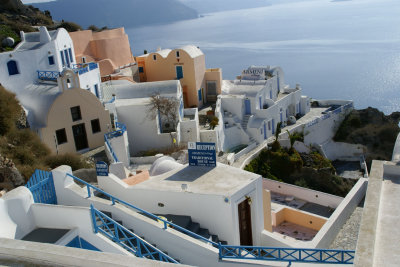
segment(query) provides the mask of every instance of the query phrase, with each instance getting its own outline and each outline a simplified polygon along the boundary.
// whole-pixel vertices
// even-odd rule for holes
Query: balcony
[[[72,70],[80,75],[82,75],[98,68],[98,64],[94,62],[89,62],[91,63],[73,64],[72,65]],[[44,81],[57,81],[57,79],[61,74],[61,72],[57,71],[47,71],[39,70],[37,71],[38,77],[38,79]]]

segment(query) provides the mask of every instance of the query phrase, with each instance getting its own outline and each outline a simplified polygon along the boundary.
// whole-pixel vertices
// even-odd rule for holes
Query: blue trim
[[[117,129],[118,130],[108,133],[107,132],[104,136],[105,142],[109,149],[113,157],[114,162],[119,162],[119,161],[115,153],[114,152],[110,143],[109,140],[116,137],[121,136],[126,132],[126,127],[124,124],[117,122],[116,121],[115,126]]]
[[[198,91],[198,100],[199,102],[202,101],[202,93],[200,88]]]
[[[247,115],[251,115],[251,104],[250,99],[246,99],[244,100],[245,102],[245,114]]]
[[[57,81],[57,78],[61,75],[60,72],[56,71],[41,71],[39,70],[37,71],[38,75],[38,79],[41,80]]]
[[[9,75],[10,76],[14,75],[19,74],[18,66],[16,61],[15,60],[11,60],[7,62],[7,66]]]
[[[57,204],[57,200],[55,188],[52,173],[50,172],[39,170],[37,169],[28,181],[25,186],[31,191],[35,203],[53,204]]]
[[[68,51],[70,59],[71,64],[74,60],[73,59],[72,50],[73,49],[69,48]]]
[[[71,247],[85,249],[95,251],[100,251],[99,249],[88,242],[82,238],[81,238],[78,236],[77,236],[66,245],[64,246],[69,247]]]
[[[266,247],[240,246],[219,245],[219,255],[220,259],[239,259],[254,260],[277,261],[283,261],[291,263],[293,262],[312,263],[339,264],[353,264],[355,255],[355,251],[351,250],[338,250],[316,249],[288,248]]]
[[[61,61],[62,59],[62,65],[65,66],[65,62],[64,55],[63,51],[60,51]]]
[[[48,60],[49,65],[54,65],[55,64],[54,57],[55,56],[50,56],[49,55]]]
[[[99,95],[98,84],[95,84],[94,87],[96,97],[99,98]]]
[[[96,209],[91,205],[92,220],[94,229],[96,229],[95,232],[100,232],[125,249],[133,253],[135,256],[159,261],[179,264],[179,262],[174,259],[163,252],[138,236],[105,214]]]

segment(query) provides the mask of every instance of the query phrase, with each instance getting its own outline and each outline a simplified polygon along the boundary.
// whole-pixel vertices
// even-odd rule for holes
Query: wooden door
[[[250,204],[249,204],[247,199],[246,199],[238,205],[239,228],[240,238],[240,245],[247,245],[251,246],[253,245],[252,238],[251,217],[251,209]]]
[[[88,142],[85,128],[85,124],[80,124],[72,126],[73,136],[74,136],[75,146],[77,151],[88,148]]]

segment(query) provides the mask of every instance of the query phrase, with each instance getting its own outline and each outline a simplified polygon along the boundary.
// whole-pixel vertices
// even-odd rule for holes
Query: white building
[[[14,93],[19,97],[25,90],[24,88],[32,84],[43,82],[56,82],[62,71],[66,68],[72,69],[79,74],[79,80],[82,88],[89,90],[98,97],[100,98],[100,74],[97,63],[91,63],[82,65],[76,64],[75,59],[73,43],[67,31],[63,28],[53,31],[48,31],[46,27],[40,27],[38,32],[27,33],[21,32],[21,41],[14,50],[6,52],[0,53],[0,83],[8,90]]]
[[[139,152],[154,149],[163,149],[173,146],[174,138],[178,144],[181,137],[176,133],[179,128],[179,122],[182,121],[184,114],[183,105],[182,88],[179,81],[168,81],[141,83],[136,84],[125,80],[112,81],[112,86],[115,90],[116,100],[111,106],[110,110],[114,110],[114,117],[120,122],[126,125],[130,147],[130,154],[135,154]],[[162,97],[169,98],[177,103],[176,113],[177,122],[171,122],[164,117],[157,114],[154,120],[150,114],[150,96],[158,94]]]
[[[301,89],[298,84],[295,89],[285,85],[283,71],[278,67],[258,67],[252,66],[244,70],[237,80],[231,81],[224,81],[222,92],[217,101],[216,114],[220,122],[217,129],[218,133],[220,149],[224,151],[231,150],[241,145],[245,145],[254,142],[259,143],[274,135],[277,125],[280,121],[283,127],[287,124],[291,116],[296,117],[306,114],[310,109],[310,102],[309,98],[301,95]]]

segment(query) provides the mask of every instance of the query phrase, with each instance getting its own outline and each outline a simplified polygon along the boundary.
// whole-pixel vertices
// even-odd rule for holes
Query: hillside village
[[[20,10],[41,17],[16,36],[15,30],[5,23],[1,24],[0,83],[0,246],[0,263],[11,264],[17,260],[25,264],[76,265],[152,266],[155,260],[162,266],[172,263],[199,266],[303,266],[307,264],[370,266],[395,266],[400,260],[400,250],[392,246],[399,240],[399,234],[391,234],[386,225],[395,224],[400,212],[397,208],[399,167],[398,113],[387,116],[371,109],[356,111],[352,100],[318,100],[305,95],[300,84],[290,85],[286,84],[284,70],[278,66],[251,66],[238,72],[235,80],[225,80],[219,66],[206,67],[206,56],[196,44],[179,47],[162,48],[134,57],[128,36],[124,28],[75,30],[52,21],[50,13],[42,13],[17,1],[7,1],[6,16],[11,21]]]

